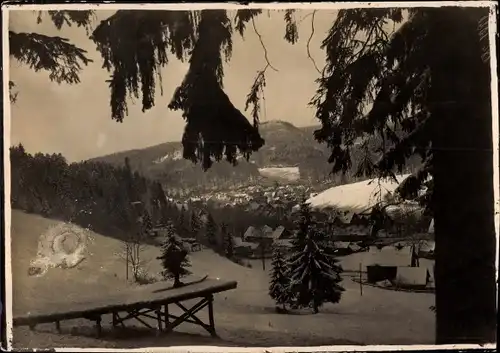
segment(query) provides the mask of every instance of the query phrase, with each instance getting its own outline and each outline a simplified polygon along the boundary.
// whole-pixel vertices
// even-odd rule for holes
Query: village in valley
[[[346,345],[424,345],[485,337],[462,317],[461,325],[450,325],[445,316],[471,309],[457,301],[435,308],[438,302],[458,294],[443,265],[458,267],[449,254],[459,236],[456,249],[472,243],[487,255],[490,219],[479,217],[489,193],[485,177],[475,184],[470,176],[484,171],[492,160],[468,159],[476,166],[463,177],[461,155],[440,155],[440,193],[435,193],[435,153],[458,150],[452,146],[435,151],[426,123],[444,112],[428,113],[427,101],[459,101],[464,97],[430,95],[459,91],[453,74],[452,86],[428,90],[430,70],[412,64],[434,56],[428,53],[406,53],[407,22],[415,29],[433,17],[425,31],[416,31],[420,43],[441,34],[440,19],[451,20],[449,36],[470,39],[475,36],[462,34],[462,22],[476,30],[479,13],[488,16],[487,7],[472,16],[459,7],[432,9],[260,9],[234,5],[236,9],[178,10],[111,9],[35,11],[9,10],[11,129],[9,156],[10,231],[12,292],[12,344],[15,349],[86,348],[131,348],[193,346],[244,347],[292,347]],[[486,224],[469,244],[472,231],[464,217],[469,214],[475,225]],[[479,89],[467,91],[467,105],[488,95]],[[472,203],[455,198],[464,183]],[[441,235],[436,253],[435,218]],[[435,253],[447,259],[435,266]],[[473,330],[469,337],[458,326]],[[466,285],[472,276],[457,279]],[[490,269],[482,262],[476,271]],[[445,57],[456,57],[462,48]],[[478,124],[474,118],[466,130]],[[477,318],[477,325],[490,325]],[[436,48],[434,44],[415,49]],[[468,135],[456,139],[462,144]]]

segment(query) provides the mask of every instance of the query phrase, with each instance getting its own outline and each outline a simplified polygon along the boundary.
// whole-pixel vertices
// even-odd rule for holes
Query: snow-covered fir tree
[[[269,290],[269,294],[272,299],[275,300],[277,306],[282,306],[283,311],[286,310],[286,306],[290,301],[291,297],[290,286],[290,282],[288,274],[287,264],[283,255],[283,254],[278,247],[275,247],[273,251],[272,264],[272,269]]]
[[[191,265],[187,256],[188,252],[179,236],[175,234],[173,225],[169,224],[167,227],[167,234],[164,242],[162,246],[162,254],[157,259],[161,260],[164,269],[162,272],[163,277],[167,279],[174,279],[174,287],[182,286],[180,278],[191,273],[188,269]]]
[[[311,214],[310,206],[302,201],[297,219],[298,231],[295,238],[292,242],[292,248],[291,255],[288,262],[290,278],[290,293],[293,298],[295,307],[312,307],[316,314],[325,302],[336,303],[340,301],[341,295],[344,290],[340,283],[342,280],[341,275],[342,269],[334,255],[333,248],[327,240],[326,234],[318,227]]]

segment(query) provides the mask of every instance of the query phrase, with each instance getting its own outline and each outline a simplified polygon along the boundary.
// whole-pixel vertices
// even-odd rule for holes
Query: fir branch
[[[277,72],[279,71],[270,63],[268,56],[268,52],[263,40],[262,36],[257,29],[254,18],[252,16],[251,22],[252,20],[252,25],[255,33],[256,33],[258,37],[264,52],[264,57],[267,64],[266,67],[267,70],[267,67],[272,67],[270,68]]]
[[[314,35],[315,31],[315,27],[314,23],[316,11],[315,9],[312,13],[311,24],[311,33],[309,38],[308,39],[306,49],[307,47],[307,51],[308,57],[311,61],[313,63],[314,67],[319,74],[322,75],[322,73],[319,69],[314,59],[311,54],[310,49],[310,43]]]
[[[86,51],[70,43],[67,39],[59,37],[51,37],[35,33],[17,33],[9,30],[10,55],[20,62],[36,72],[43,70],[49,72],[49,79],[58,83],[65,82],[71,84],[80,83],[79,74],[83,65],[87,65],[93,61],[86,56]]]
[[[290,43],[293,44],[297,43],[299,37],[298,34],[297,24],[296,23],[293,15],[295,11],[294,9],[287,9],[284,16],[285,22],[286,23],[285,30],[285,34],[284,39]]]

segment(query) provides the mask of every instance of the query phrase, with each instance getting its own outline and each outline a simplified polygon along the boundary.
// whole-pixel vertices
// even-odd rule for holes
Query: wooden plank
[[[47,308],[35,310],[27,315],[21,315],[13,317],[13,322],[14,326],[33,325],[92,316],[99,316],[115,312],[126,311],[148,307],[153,307],[160,304],[168,304],[203,297],[224,291],[233,289],[237,287],[237,281],[230,281],[226,282],[212,279],[207,279],[206,281],[184,287],[169,289],[166,283],[161,282],[150,285],[143,286],[140,290],[131,290],[127,292],[121,292],[117,295],[106,300],[105,305],[97,306],[92,302],[72,302],[58,305],[52,312]]]

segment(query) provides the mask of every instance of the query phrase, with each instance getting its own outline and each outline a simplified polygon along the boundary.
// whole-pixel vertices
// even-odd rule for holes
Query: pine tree
[[[193,236],[196,238],[198,237],[199,229],[200,231],[200,222],[201,222],[195,210],[194,209],[191,213],[190,222],[190,230]]]
[[[179,216],[177,221],[177,225],[176,230],[177,228],[177,233],[182,237],[183,237],[187,234],[186,219],[186,210],[184,206],[182,206],[179,212]]]
[[[217,225],[211,214],[209,213],[207,217],[207,220],[205,228],[207,242],[209,246],[214,247],[217,245],[217,241],[216,237],[217,231]]]
[[[295,238],[292,242],[292,252],[289,260],[290,286],[291,294],[294,299],[294,304],[299,307],[307,307],[312,306],[315,313],[319,312],[319,307],[326,302],[336,303],[340,301],[343,289],[340,285],[342,268],[333,254],[333,250],[327,241],[325,233],[320,230],[317,226],[311,215],[310,208],[304,201],[301,205],[300,212],[298,219],[298,231]]]
[[[276,304],[282,306],[283,310],[286,310],[286,306],[290,301],[291,297],[290,286],[290,281],[289,279],[287,265],[280,249],[276,247],[273,252],[271,282],[270,280],[269,293],[270,297],[275,300]]]
[[[148,211],[146,210],[145,209],[143,215],[142,220],[143,234],[144,234],[148,235],[151,231],[153,228],[153,223]]]
[[[189,259],[187,257],[188,253],[183,244],[181,239],[175,234],[173,225],[169,224],[167,227],[167,234],[162,247],[162,254],[157,259],[161,260],[163,268],[162,275],[167,279],[174,278],[174,287],[178,287],[182,286],[180,278],[191,273],[187,268],[191,266]]]
[[[233,236],[229,230],[228,231],[228,227],[226,224],[222,224],[221,227],[221,234],[223,241],[223,250],[226,257],[230,259],[233,258],[234,254],[234,245]]]

